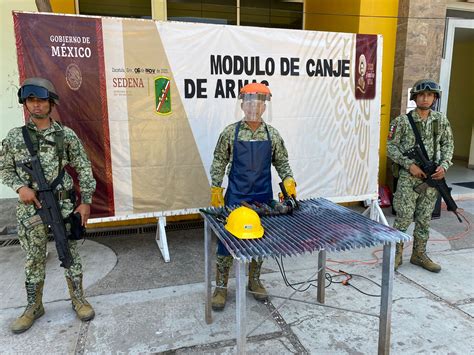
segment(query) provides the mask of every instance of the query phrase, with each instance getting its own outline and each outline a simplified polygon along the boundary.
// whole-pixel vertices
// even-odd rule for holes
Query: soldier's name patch
[[[30,229],[38,225],[43,224],[43,223],[39,215],[36,214],[23,220],[21,222],[26,229]]]

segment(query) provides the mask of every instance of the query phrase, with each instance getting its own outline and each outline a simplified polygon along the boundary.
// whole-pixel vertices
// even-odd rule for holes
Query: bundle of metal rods
[[[292,256],[322,250],[333,252],[376,246],[392,242],[402,242],[411,240],[410,236],[397,230],[374,221],[354,211],[323,198],[300,200],[300,207],[292,215],[262,216],[261,221],[265,232],[262,238],[256,239],[237,239],[224,228],[223,217],[228,217],[229,211],[240,206],[234,206],[230,208],[208,208],[201,214],[231,254],[236,258],[250,261],[253,258],[263,257]]]

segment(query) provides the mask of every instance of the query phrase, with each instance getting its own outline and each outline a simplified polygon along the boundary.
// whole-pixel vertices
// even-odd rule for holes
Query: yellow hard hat
[[[229,232],[236,237],[240,239],[255,239],[260,238],[264,235],[264,230],[261,224],[260,218],[256,212],[249,208],[243,206],[234,210],[229,214],[225,228]]]

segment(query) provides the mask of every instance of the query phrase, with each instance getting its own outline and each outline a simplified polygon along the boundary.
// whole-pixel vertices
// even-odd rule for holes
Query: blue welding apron
[[[239,205],[243,201],[251,203],[254,202],[267,203],[273,198],[271,172],[272,150],[272,144],[268,128],[265,124],[265,128],[268,140],[262,141],[238,141],[238,135],[240,128],[240,121],[236,127],[233,146],[233,155],[232,164],[228,180],[228,187],[225,196],[225,206]],[[231,255],[219,240],[217,254],[224,256]]]

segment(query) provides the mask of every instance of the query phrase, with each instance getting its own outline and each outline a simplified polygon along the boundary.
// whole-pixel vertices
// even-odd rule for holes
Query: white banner
[[[74,129],[84,143],[92,162],[98,187],[93,200],[93,217],[114,218],[195,212],[197,208],[208,206],[210,202],[210,167],[218,137],[223,128],[236,120],[237,95],[240,88],[248,82],[265,82],[272,92],[272,125],[279,131],[285,142],[297,186],[298,198],[325,197],[337,202],[360,201],[377,197],[379,133],[380,128],[382,36],[370,35],[152,21],[142,20],[28,13],[14,13],[20,78],[35,76],[47,77],[54,83],[62,102],[53,113],[54,117]],[[274,193],[279,191],[277,173],[273,170]]]
[[[339,202],[358,201],[377,196],[379,134],[380,128],[382,38],[378,35],[376,49],[377,61],[375,91],[375,98],[368,100],[355,100],[356,87],[354,77],[356,69],[356,34],[289,30],[179,23],[157,22],[157,26],[195,138],[207,173],[213,159],[213,150],[219,134],[223,128],[234,120],[235,99],[240,81],[267,81],[272,92],[273,120],[269,123],[277,128],[285,141],[298,188],[299,199],[322,196]],[[277,174],[273,169],[274,191],[279,191]],[[201,98],[197,98],[198,80],[201,88]]]

